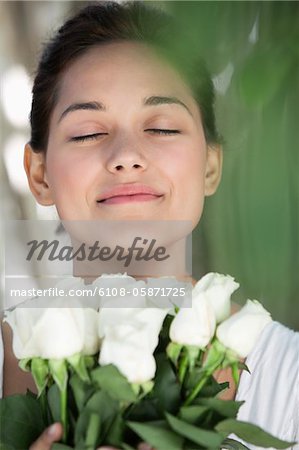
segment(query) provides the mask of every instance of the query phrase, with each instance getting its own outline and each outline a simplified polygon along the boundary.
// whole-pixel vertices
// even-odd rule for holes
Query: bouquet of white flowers
[[[84,307],[79,302],[70,308],[63,307],[61,301],[52,301],[51,308],[31,307],[19,307],[6,313],[6,319],[13,331],[13,349],[22,369],[31,371],[39,394],[14,395],[1,400],[1,425],[0,443],[4,449],[26,450],[46,427],[55,421],[61,421],[64,430],[63,442],[52,447],[56,449],[94,450],[102,445],[111,445],[124,450],[135,449],[139,441],[145,441],[158,450],[207,449],[245,449],[245,445],[229,437],[232,433],[245,441],[262,447],[286,448],[292,444],[275,438],[256,426],[235,419],[242,402],[219,399],[219,393],[228,387],[228,383],[218,383],[213,375],[220,369],[231,368],[234,380],[238,382],[240,369],[247,369],[241,358],[246,358],[264,327],[271,321],[270,315],[259,302],[249,300],[241,310],[231,316],[231,295],[239,286],[232,277],[211,273],[201,279],[192,290],[192,305],[175,308],[171,299],[159,309],[146,294],[132,305],[124,296],[106,303],[103,286],[107,286],[107,281],[128,293],[146,283],[127,276],[103,276],[93,282],[101,297],[101,306],[99,310]]]

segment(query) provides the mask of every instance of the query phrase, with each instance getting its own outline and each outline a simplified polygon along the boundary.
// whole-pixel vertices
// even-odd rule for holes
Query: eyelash
[[[84,142],[90,140],[95,140],[100,136],[104,136],[109,134],[107,133],[96,133],[87,135],[80,136],[76,136],[71,138],[71,141],[76,142]],[[175,129],[156,129],[152,128],[154,129],[147,129],[143,131],[148,132],[150,132],[161,135],[173,135],[182,133],[179,130]]]
[[[95,140],[100,136],[104,136],[108,134],[109,133],[96,133],[87,135],[80,136],[76,136],[71,138],[71,141],[78,142],[84,142],[90,140]]]
[[[154,129],[147,129],[144,131],[149,131],[157,134],[164,135],[171,135],[180,134],[181,132],[179,130],[175,129],[158,129],[152,128]]]

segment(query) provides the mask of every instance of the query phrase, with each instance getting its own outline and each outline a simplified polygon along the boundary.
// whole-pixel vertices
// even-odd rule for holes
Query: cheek
[[[170,178],[173,192],[173,196],[174,208],[179,211],[182,219],[191,220],[195,228],[201,216],[203,208],[204,202],[205,172],[206,162],[206,155],[205,144],[194,147],[194,144],[176,152],[176,157],[173,157],[169,162],[167,171]]]
[[[196,146],[192,145],[178,148],[171,159],[169,159],[167,167],[170,178],[171,177],[174,189],[193,198],[202,195],[204,188],[206,157],[205,149],[202,145]]]
[[[59,212],[61,212],[80,203],[82,207],[82,200],[86,198],[86,193],[88,189],[88,180],[90,179],[89,164],[80,157],[61,151],[59,155],[50,149],[47,159],[47,177],[54,201]]]

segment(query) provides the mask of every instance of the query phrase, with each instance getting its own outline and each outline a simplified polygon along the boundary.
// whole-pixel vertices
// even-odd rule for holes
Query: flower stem
[[[184,406],[188,406],[196,397],[207,381],[213,372],[212,372],[208,371],[210,372],[206,372],[202,378],[200,379],[196,385],[193,390],[187,398],[184,403]]]
[[[67,416],[67,387],[66,387],[60,391],[60,413],[61,421],[63,428],[63,435],[62,442],[65,443],[67,442],[67,433],[68,429]]]
[[[185,353],[180,364],[179,371],[179,379],[181,383],[182,384],[183,384],[185,377],[188,366],[188,355]]]

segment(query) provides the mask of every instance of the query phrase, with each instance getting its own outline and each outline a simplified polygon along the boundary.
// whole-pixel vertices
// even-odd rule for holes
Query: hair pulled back
[[[175,37],[174,23],[168,15],[154,7],[148,7],[142,2],[136,1],[121,3],[101,1],[97,3],[89,4],[64,23],[55,35],[44,48],[37,70],[32,91],[33,96],[30,116],[31,132],[30,145],[35,152],[46,151],[48,142],[50,118],[58,98],[59,92],[59,84],[62,74],[70,64],[93,47],[103,44],[122,41],[136,41],[155,46],[167,50]],[[188,81],[198,104],[201,114],[205,136],[208,142],[212,141],[218,142],[213,105],[214,101],[214,90],[210,76],[202,62],[198,62],[192,76]],[[178,65],[176,60],[174,65]],[[187,69],[183,67],[183,72]]]

